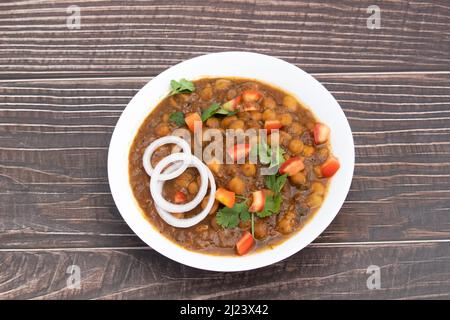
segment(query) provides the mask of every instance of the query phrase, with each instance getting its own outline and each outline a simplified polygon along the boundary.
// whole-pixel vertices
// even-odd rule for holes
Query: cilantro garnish
[[[251,149],[250,154],[252,156],[258,156],[259,160],[262,164],[269,164],[269,169],[277,168],[285,161],[283,155],[286,152],[278,145],[274,151],[268,146],[266,142],[261,142]],[[275,155],[272,159],[272,153],[275,152]]]
[[[174,122],[179,126],[184,126],[185,124],[184,116],[183,112],[177,111],[179,112],[175,112],[171,114],[170,113],[169,120],[170,120]]]
[[[219,210],[216,215],[216,220],[217,224],[225,228],[233,228],[237,226],[241,220],[243,221],[247,221],[251,218],[250,213],[248,210],[248,207],[245,201],[240,203],[236,203],[232,208],[225,207]]]
[[[223,109],[220,104],[216,103],[213,103],[210,107],[202,112],[201,118],[203,122],[205,121],[216,114],[225,115],[231,115],[236,113],[237,112],[233,112]]]
[[[178,81],[174,80],[171,80],[170,84],[171,90],[169,94],[169,96],[182,93],[191,93],[195,91],[195,87],[194,83],[185,79],[182,79]]]

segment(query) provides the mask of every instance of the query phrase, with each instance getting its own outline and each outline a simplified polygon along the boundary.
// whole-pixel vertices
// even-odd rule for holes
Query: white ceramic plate
[[[282,60],[264,55],[246,52],[224,52],[200,56],[180,63],[163,72],[148,83],[135,95],[123,112],[112,135],[108,157],[108,174],[111,191],[115,202],[125,221],[138,236],[148,245],[166,257],[189,266],[201,269],[217,271],[239,271],[253,269],[273,264],[294,254],[306,246],[319,236],[332,221],[340,209],[350,188],[354,167],[354,148],[351,130],[343,111],[332,95],[314,78],[299,68]],[[328,193],[321,208],[310,221],[302,229],[287,240],[273,249],[264,250],[241,257],[207,255],[187,250],[177,245],[160,234],[143,216],[130,188],[128,169],[128,157],[131,144],[141,124],[149,114],[168,93],[170,80],[184,78],[192,80],[204,77],[226,77],[228,76],[251,78],[277,86],[291,93],[311,109],[320,121],[326,123],[331,129],[331,144],[333,152],[340,160],[341,168],[332,179]]]

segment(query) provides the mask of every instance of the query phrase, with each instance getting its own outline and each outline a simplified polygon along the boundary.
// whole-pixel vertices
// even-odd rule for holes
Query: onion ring
[[[142,160],[143,162],[143,166],[147,174],[151,177],[154,171],[154,169],[151,164],[151,158],[155,150],[163,145],[168,144],[175,144],[182,148],[183,152],[186,154],[191,154],[191,148],[189,144],[183,139],[179,137],[175,136],[167,136],[158,139],[154,141],[145,149]],[[190,160],[186,158],[180,166],[175,170],[170,173],[164,174],[159,174],[158,180],[167,181],[175,178],[185,171],[189,167]]]
[[[180,213],[189,211],[195,208],[203,199],[206,195],[208,182],[208,168],[202,163],[200,159],[191,154],[181,153],[174,153],[162,159],[154,168],[150,181],[150,191],[154,201],[161,208],[172,213]],[[184,204],[174,204],[163,198],[162,191],[164,180],[160,179],[162,172],[170,163],[180,161],[181,159],[183,163],[188,163],[188,166],[193,166],[197,168],[200,174],[201,182],[199,191],[192,201]],[[182,170],[179,174],[180,168],[176,168],[174,172],[169,173],[166,175],[176,177],[182,174]],[[179,173],[176,175],[173,173]]]
[[[214,204],[215,199],[214,195],[216,191],[216,186],[214,178],[211,171],[202,162],[202,164],[207,170],[210,186],[210,193],[207,205],[201,212],[194,216],[190,218],[177,218],[168,212],[157,205],[155,207],[158,213],[163,220],[170,225],[175,227],[182,228],[187,228],[197,224],[200,222],[208,215]],[[170,170],[170,166],[167,170]]]

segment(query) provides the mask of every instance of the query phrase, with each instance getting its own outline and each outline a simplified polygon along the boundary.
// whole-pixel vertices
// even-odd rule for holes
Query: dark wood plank
[[[447,0],[437,0],[426,2],[385,0],[376,2],[381,9],[381,30],[371,30],[367,29],[368,8],[374,1],[305,1],[194,0],[178,3],[161,0],[147,1],[106,1],[55,0],[46,2],[20,1],[9,1],[0,3],[0,77],[4,79],[93,75],[156,75],[167,67],[185,59],[210,52],[237,50],[255,51],[283,58],[311,72],[430,70],[449,70],[450,48],[450,6]],[[81,8],[81,29],[69,30],[66,25],[68,6],[77,5]]]
[[[128,101],[148,79],[140,78],[116,79],[67,79],[0,82],[0,248],[118,247],[143,245],[126,226],[116,209],[109,192],[106,169],[107,147],[116,121]],[[316,242],[381,241],[436,239],[450,239],[448,219],[450,211],[450,94],[450,74],[405,73],[399,74],[322,75],[318,77],[340,102],[350,121],[354,134],[357,155],[355,175],[349,196],[338,217]]]
[[[233,273],[219,273],[196,270],[182,265],[167,259],[153,251],[144,249],[126,250],[85,250],[0,252],[0,299],[141,299],[145,298],[162,299],[342,299],[395,299],[430,298],[439,299],[450,298],[450,243],[406,244],[408,245],[326,246],[312,245],[290,258],[277,264],[254,271]],[[80,267],[81,282],[79,289],[67,289],[67,268],[74,264]],[[380,268],[380,289],[370,291],[367,287],[367,268],[373,264]]]

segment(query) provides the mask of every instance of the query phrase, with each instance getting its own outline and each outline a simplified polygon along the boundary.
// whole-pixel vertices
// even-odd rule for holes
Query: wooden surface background
[[[25,0],[0,2],[0,299],[111,298],[277,299],[356,298],[373,299],[450,298],[450,3],[446,0],[424,1],[289,1],[249,0],[137,1],[67,0],[41,1]],[[268,54],[285,59],[311,73],[329,89],[343,107],[353,130],[356,147],[356,163],[354,180],[346,202],[335,220],[315,242],[289,259],[259,270],[239,273],[217,273],[196,270],[171,261],[144,245],[125,224],[115,206],[109,191],[106,167],[107,149],[114,126],[126,104],[147,81],[171,65],[201,54],[229,50],[245,50]],[[66,25],[67,7],[77,5],[81,10],[81,30],[69,30]],[[367,7],[374,4],[381,8],[381,30],[367,29]],[[81,289],[67,288],[67,266],[78,265],[81,271]],[[380,266],[381,289],[367,289],[367,268],[371,265]]]

